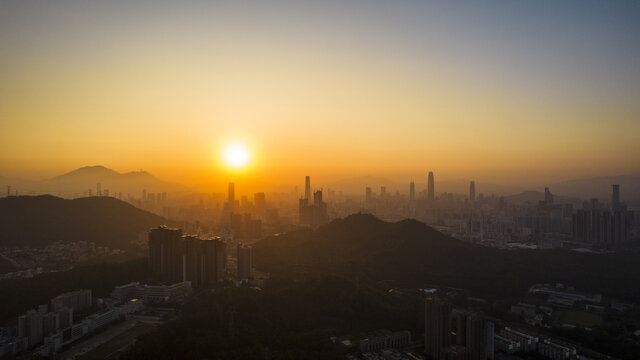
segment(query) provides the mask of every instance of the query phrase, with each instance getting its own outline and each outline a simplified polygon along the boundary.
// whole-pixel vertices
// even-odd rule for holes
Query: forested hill
[[[119,248],[126,247],[131,240],[135,240],[141,231],[166,223],[164,218],[137,208],[127,203],[111,197],[91,197],[68,200],[48,195],[40,196],[13,196],[0,199],[0,246],[43,246],[59,240],[64,241],[85,241],[94,242],[99,245]]]
[[[472,294],[492,298],[522,296],[533,283],[566,283],[581,289],[630,300],[640,301],[640,288],[631,284],[640,284],[640,257],[638,253],[588,254],[565,250],[501,250],[470,244],[445,236],[434,229],[415,220],[405,220],[395,223],[384,222],[371,215],[356,214],[343,219],[336,220],[316,230],[303,230],[266,238],[254,245],[254,261],[258,269],[273,273],[334,273],[353,278],[358,275],[360,279],[381,280],[391,280],[415,286],[440,285],[466,289]]]

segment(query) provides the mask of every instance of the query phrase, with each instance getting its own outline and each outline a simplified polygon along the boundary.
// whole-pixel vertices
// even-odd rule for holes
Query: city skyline
[[[0,358],[177,359],[611,360],[640,359],[640,271],[640,0],[437,1],[163,0],[0,0]]]

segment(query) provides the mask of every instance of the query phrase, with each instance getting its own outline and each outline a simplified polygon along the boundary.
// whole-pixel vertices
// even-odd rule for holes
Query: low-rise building
[[[377,352],[386,349],[399,349],[411,344],[411,335],[409,331],[392,332],[388,330],[379,330],[364,339],[360,340],[360,348],[361,352]]]
[[[145,302],[160,303],[173,301],[184,297],[190,294],[192,289],[190,280],[169,285],[146,285],[135,282],[120,286],[115,287],[113,292],[111,294],[112,297],[121,301],[129,300],[134,298],[144,300]]]
[[[544,356],[554,360],[562,360],[571,358],[576,356],[576,350],[574,347],[564,346],[553,342],[549,339],[546,339],[538,344],[538,353]]]
[[[522,351],[536,351],[539,340],[538,337],[528,334],[518,330],[513,329],[509,327],[506,327],[500,331],[500,335],[520,343],[520,347]]]
[[[520,343],[511,339],[496,334],[494,338],[495,350],[500,351],[510,354],[520,351]]]

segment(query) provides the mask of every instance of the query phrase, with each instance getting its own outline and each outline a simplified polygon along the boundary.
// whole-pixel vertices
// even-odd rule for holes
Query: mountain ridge
[[[83,241],[94,242],[98,245],[120,248],[127,248],[132,240],[136,240],[140,232],[167,222],[164,218],[137,208],[130,204],[111,197],[90,197],[74,199],[64,199],[51,195],[41,195],[37,196],[11,196],[0,199],[0,246],[45,246],[56,241]]]
[[[258,269],[275,274],[281,273],[286,274],[305,272],[333,273],[349,277],[358,276],[372,281],[391,280],[416,287],[423,287],[432,284],[465,289],[475,296],[493,298],[516,298],[526,292],[535,283],[567,283],[584,290],[632,300],[640,300],[640,289],[633,289],[627,285],[636,281],[640,284],[640,259],[637,252],[625,252],[609,254],[586,254],[563,249],[543,250],[502,250],[469,243],[449,237],[416,220],[404,220],[393,223],[382,221],[371,215],[356,214],[332,222],[315,230],[302,230],[266,238],[254,244],[254,261]]]

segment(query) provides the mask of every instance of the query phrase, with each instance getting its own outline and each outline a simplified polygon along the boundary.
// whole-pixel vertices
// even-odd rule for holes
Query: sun
[[[244,166],[248,163],[249,159],[249,151],[247,147],[242,144],[233,144],[226,147],[224,151],[224,160],[230,167],[235,168],[240,168]]]

